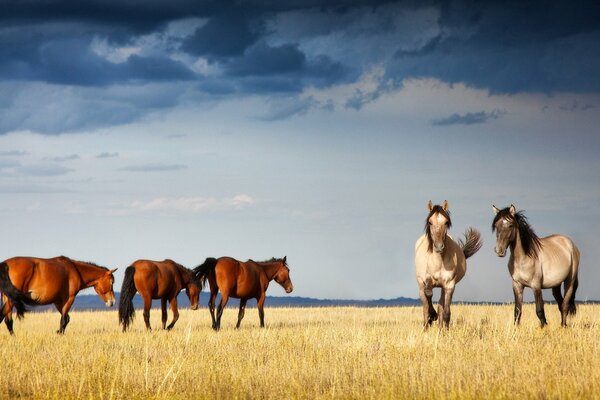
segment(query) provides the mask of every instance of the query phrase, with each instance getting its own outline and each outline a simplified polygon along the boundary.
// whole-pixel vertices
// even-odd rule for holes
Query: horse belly
[[[543,268],[543,277],[542,288],[551,288],[559,285],[567,279],[569,274],[570,270],[569,266],[563,265],[558,265],[551,268]]]

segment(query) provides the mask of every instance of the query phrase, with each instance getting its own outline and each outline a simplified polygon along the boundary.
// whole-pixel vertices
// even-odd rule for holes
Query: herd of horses
[[[220,330],[223,310],[230,298],[240,299],[236,328],[240,327],[248,299],[256,299],[261,327],[264,327],[264,304],[269,283],[274,280],[289,294],[293,289],[286,257],[259,262],[251,260],[242,262],[230,257],[206,258],[204,263],[191,270],[171,260],[158,261],[137,260],[126,269],[119,302],[118,319],[124,333],[130,327],[135,315],[133,299],[138,292],[144,303],[143,317],[147,330],[151,330],[150,311],[153,298],[161,300],[162,328],[170,331],[178,320],[177,296],[182,290],[186,291],[192,309],[198,309],[199,295],[208,280],[210,291],[209,308],[213,329]],[[523,212],[512,205],[503,209],[493,206],[494,216],[491,230],[496,233],[495,253],[502,258],[510,248],[508,267],[515,297],[514,322],[520,324],[524,287],[533,289],[538,317],[542,327],[547,325],[541,289],[551,288],[561,314],[561,325],[566,326],[567,315],[576,313],[575,295],[578,284],[579,251],[569,237],[558,235],[539,238],[529,224]],[[113,270],[92,263],[61,256],[49,259],[29,257],[14,257],[0,263],[0,289],[2,300],[0,323],[4,320],[10,335],[14,334],[12,313],[15,309],[17,317],[22,318],[30,306],[53,304],[61,314],[58,332],[62,334],[69,322],[69,312],[79,291],[92,287],[108,307],[115,303]],[[452,224],[447,200],[441,205],[434,205],[429,201],[424,233],[415,244],[416,276],[423,308],[423,325],[426,329],[439,319],[440,327],[449,327],[451,314],[450,308],[456,284],[465,276],[467,265],[466,260],[482,248],[482,242],[479,231],[469,227],[465,233],[465,241],[454,239],[447,233]],[[442,288],[437,312],[432,304],[433,288]],[[172,321],[167,326],[167,302],[172,310]],[[220,290],[221,298],[215,314],[215,301]]]

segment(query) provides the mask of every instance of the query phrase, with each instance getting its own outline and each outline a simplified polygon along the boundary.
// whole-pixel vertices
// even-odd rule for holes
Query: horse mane
[[[434,205],[432,209],[428,215],[425,221],[425,232],[428,242],[428,252],[432,253],[433,249],[433,241],[431,236],[431,232],[429,222],[429,220],[434,214],[439,213],[447,219],[447,223],[446,224],[449,229],[452,225],[449,211],[445,211],[442,206],[438,205]]]
[[[286,261],[285,263],[283,259],[284,258],[280,258],[272,257],[270,259],[262,261],[255,261],[251,259],[247,260],[253,262],[254,262],[258,264],[273,263],[278,262],[282,262],[285,266],[289,268]]]
[[[194,283],[200,287],[201,289],[202,287],[202,283],[201,279],[197,278],[194,272],[190,269],[172,260],[168,259],[169,260],[165,260],[171,262],[177,267],[180,272],[188,275],[190,279],[190,282]]]
[[[513,216],[510,211],[510,207],[506,207],[497,213],[492,223],[492,232],[495,232],[496,223],[501,219],[505,218],[512,221],[517,224],[523,249],[526,255],[532,258],[537,258],[538,252],[542,245],[539,238],[529,223],[523,211],[516,212]]]

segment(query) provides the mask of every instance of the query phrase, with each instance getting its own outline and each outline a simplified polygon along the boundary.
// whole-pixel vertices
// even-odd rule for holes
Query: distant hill
[[[400,297],[392,299],[364,300],[350,300],[318,299],[305,297],[291,296],[267,296],[266,307],[318,307],[341,306],[376,307],[407,306],[420,305],[420,300],[411,298]],[[77,295],[72,310],[106,310],[107,308],[98,296],[94,294]],[[183,291],[178,295],[178,304],[179,308],[187,308],[191,304]],[[202,292],[200,300],[201,308],[205,308],[209,299],[209,293]],[[143,307],[143,302],[140,296],[136,295],[134,298],[134,307],[138,309]],[[228,303],[228,307],[239,307],[239,300],[235,299],[231,299]],[[42,311],[48,309],[54,309],[54,306],[44,306],[42,307],[35,307],[33,311]],[[160,308],[160,300],[153,300],[153,308]],[[248,300],[248,306],[252,307],[256,305],[256,300]],[[115,293],[117,300],[115,307],[118,307],[119,297],[120,293]],[[220,298],[221,297],[217,297],[217,305]]]

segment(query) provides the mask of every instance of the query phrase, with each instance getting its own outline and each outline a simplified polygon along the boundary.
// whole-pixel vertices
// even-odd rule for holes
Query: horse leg
[[[571,300],[574,294],[575,287],[576,287],[574,279],[570,279],[565,282],[565,294],[561,309],[561,326],[566,328],[567,324],[567,316],[569,313],[571,305]]]
[[[238,316],[238,320],[236,325],[236,329],[240,329],[240,325],[245,313],[245,310],[247,299],[240,299],[239,311]]]
[[[59,330],[56,332],[59,334],[63,334],[70,320],[70,317],[68,313],[75,299],[75,296],[70,296],[64,304],[58,303],[54,304],[61,313],[61,317]]]
[[[179,315],[177,303],[177,296],[176,296],[171,300],[170,301],[170,306],[173,314],[173,318],[171,323],[167,326],[167,330],[171,330],[173,328],[179,317]]]
[[[559,311],[562,312],[562,305],[564,300],[562,295],[561,292],[561,286],[560,284],[552,288],[552,292],[553,296],[555,299],[556,300]]]
[[[167,302],[166,298],[161,298],[161,314],[162,328],[166,330],[167,315],[166,300]]]
[[[150,318],[150,312],[152,301],[152,297],[148,294],[142,295],[142,296],[144,304],[144,308],[143,315],[147,331],[151,331]]]
[[[544,305],[542,293],[541,288],[535,288],[534,290],[533,288],[536,306],[536,313],[540,322],[542,328],[547,324],[544,309]]]
[[[2,295],[3,301],[2,315],[0,321],[1,322],[3,318],[4,320],[7,328],[10,334],[10,335],[14,335],[13,327],[12,310],[13,306],[10,300],[4,295]]]
[[[444,322],[444,318],[443,318],[446,306],[445,302],[446,296],[445,297],[446,291],[447,290],[443,287],[442,286],[441,291],[440,298],[438,304],[438,312],[437,310],[438,317],[442,317],[439,321],[440,326],[443,326]]]
[[[453,294],[455,287],[453,285],[448,287],[444,288],[442,295],[444,297],[443,318],[442,317],[444,327],[449,328],[449,325],[451,316],[451,312],[450,308]]]
[[[422,303],[423,309],[423,325],[426,330],[437,318],[437,315],[433,307],[432,302],[432,288],[426,288],[425,284],[421,283],[419,286],[419,295]]]
[[[228,301],[228,297],[229,297],[228,293],[221,292],[221,296],[222,294],[221,300],[218,306],[217,311],[216,323],[214,328],[212,329],[216,330],[220,330],[221,319],[223,311]]]
[[[260,327],[263,328],[265,327],[264,322],[264,304],[266,297],[265,292],[263,292],[261,296],[258,300],[257,303],[258,312],[259,312]]]
[[[522,313],[523,290],[524,289],[523,285],[517,282],[513,281],[513,290],[515,299],[514,316],[514,321],[515,325],[519,325]]]
[[[218,289],[215,284],[213,290],[213,286],[212,284],[210,285],[211,291],[210,297],[209,301],[208,306],[211,316],[212,322],[212,329],[216,329],[215,307],[216,298],[218,291]]]

